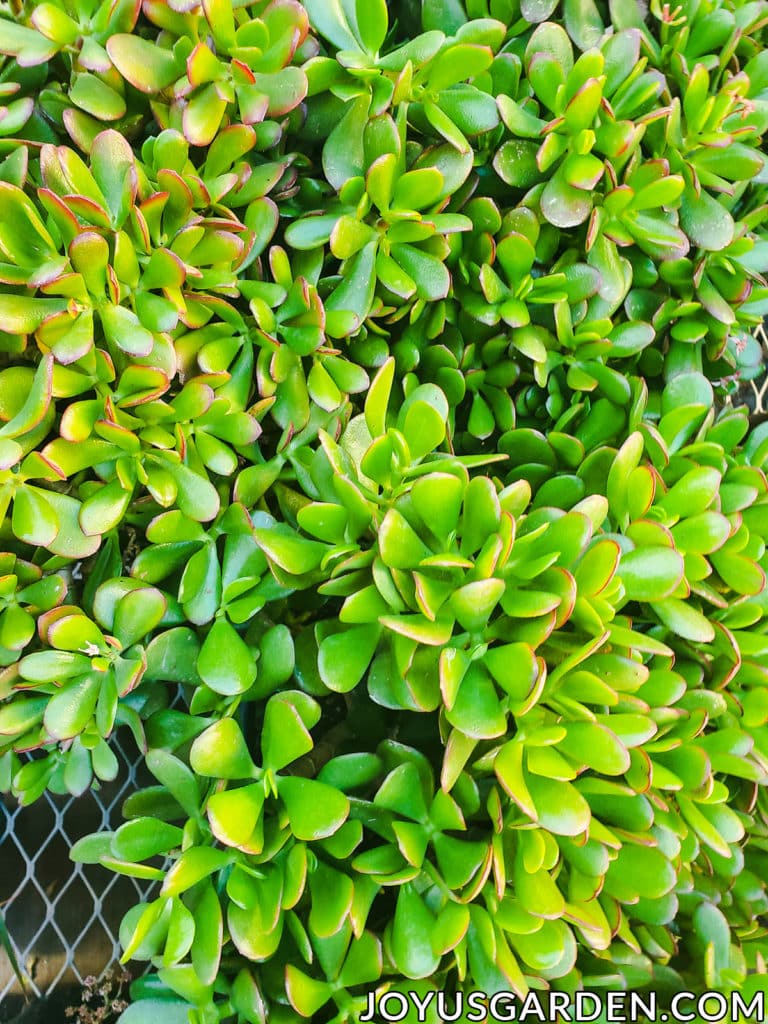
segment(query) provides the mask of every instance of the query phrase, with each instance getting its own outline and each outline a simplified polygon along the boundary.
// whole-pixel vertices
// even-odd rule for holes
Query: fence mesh
[[[69,859],[69,851],[76,840],[95,831],[113,828],[121,821],[120,808],[126,796],[147,781],[139,773],[131,738],[126,735],[124,746],[119,735],[113,744],[120,766],[116,780],[80,797],[58,797],[47,793],[31,807],[21,808],[8,801],[2,805],[3,827],[0,843],[0,903],[31,1000],[50,995],[54,990],[69,989],[76,993],[87,975],[99,976],[119,955],[118,932],[121,918],[132,905],[144,898],[151,883],[115,875],[100,866],[75,864]],[[13,1021],[26,1002],[8,958],[0,952],[0,1022]]]
[[[763,356],[763,372],[754,380],[750,381],[751,396],[747,396],[748,401],[751,406],[753,397],[755,414],[762,416],[768,414],[768,373],[765,369],[768,365],[768,323],[764,322],[755,332],[755,336],[761,345]]]

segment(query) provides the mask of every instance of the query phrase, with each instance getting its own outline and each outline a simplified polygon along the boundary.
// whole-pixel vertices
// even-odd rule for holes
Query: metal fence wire
[[[140,767],[130,735],[114,737],[113,748],[120,764],[117,779],[79,797],[45,795],[32,806],[21,808],[9,799],[0,805],[3,818],[0,845],[0,904],[25,982],[28,998],[33,1001],[66,990],[75,1005],[85,977],[98,976],[120,957],[118,934],[121,919],[130,907],[145,898],[151,883],[116,875],[97,865],[74,864],[68,856],[73,843],[86,834],[116,827],[122,821],[120,809],[125,797],[147,781],[139,778]],[[27,1003],[6,955],[0,951],[0,1023],[14,1021]]]
[[[761,345],[763,357],[763,369],[759,376],[749,382],[749,388],[752,394],[747,393],[743,396],[756,415],[763,416],[768,415],[768,372],[766,368],[768,364],[768,321],[766,321],[755,330],[755,337]]]
[[[0,802],[3,818],[0,846],[0,904],[21,967],[26,977],[29,996],[38,1000],[64,988],[76,996],[86,976],[98,976],[120,957],[118,934],[121,918],[136,902],[146,898],[153,884],[116,875],[98,866],[73,864],[68,854],[76,839],[94,832],[118,827],[121,821],[120,809],[125,797],[146,782],[129,735],[114,737],[114,749],[121,766],[116,780],[80,797],[56,797],[47,793],[31,807],[20,808],[11,801]],[[764,325],[755,332],[763,352],[763,364],[759,377],[741,384],[731,403],[748,405],[755,416],[768,415],[768,331]],[[26,1003],[8,958],[0,951],[0,1024],[14,1021]],[[50,1024],[51,1016],[39,1017]]]

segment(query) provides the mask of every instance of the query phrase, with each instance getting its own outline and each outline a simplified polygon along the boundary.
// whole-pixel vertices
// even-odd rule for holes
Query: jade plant
[[[768,313],[767,3],[731,0],[631,3],[608,0],[281,0],[115,3],[55,0],[3,6],[0,28],[0,790],[29,805],[47,791],[76,796],[117,776],[113,738],[121,729],[154,780],[126,798],[122,824],[76,841],[71,856],[152,885],[121,923],[122,959],[142,964],[122,1024],[352,1023],[377,992],[658,992],[663,1003],[680,991],[765,992],[768,822],[768,555],[768,427],[739,402],[741,384],[761,371],[751,333]]]

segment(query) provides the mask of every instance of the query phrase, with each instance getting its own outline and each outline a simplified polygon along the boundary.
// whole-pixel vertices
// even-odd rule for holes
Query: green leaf
[[[690,470],[675,483],[656,503],[669,515],[684,518],[705,512],[713,502],[720,488],[722,477],[718,470],[705,466],[701,466]]]
[[[265,800],[264,786],[261,782],[235,789],[214,792],[208,799],[206,809],[212,832],[221,843],[254,854],[261,854],[264,844],[264,832],[262,811]]]
[[[435,918],[411,882],[407,882],[399,887],[392,929],[391,944],[392,956],[397,968],[405,977],[415,979],[432,977],[436,971],[440,962],[440,957],[433,950],[432,937],[435,927]]]
[[[697,935],[713,952],[717,970],[728,967],[731,955],[731,935],[730,926],[723,912],[712,904],[708,902],[702,902],[697,908],[693,920],[694,928]]]
[[[285,240],[293,248],[300,250],[312,250],[321,245],[327,244],[334,228],[339,218],[337,214],[314,214],[297,220],[288,225],[285,231]]]
[[[377,754],[370,753],[342,754],[333,758],[322,767],[317,779],[343,791],[367,785],[379,778],[383,770],[383,763]]]
[[[106,302],[100,309],[100,318],[105,335],[109,342],[128,355],[141,358],[150,355],[154,346],[154,339],[152,333],[143,326],[134,312],[122,306],[117,306]]]
[[[445,539],[457,529],[465,488],[465,483],[452,474],[433,473],[416,481],[412,491],[413,503],[424,523],[433,534],[441,539]]]
[[[317,980],[307,975],[292,964],[287,964],[285,978],[285,990],[291,1005],[302,1017],[311,1018],[320,1010],[331,997],[333,992],[331,985],[326,982]]]
[[[368,118],[370,100],[367,93],[348,103],[349,108],[329,136],[323,150],[323,169],[327,180],[335,189],[340,190],[349,179],[361,176],[365,173],[365,160],[363,144],[364,131]],[[312,0],[314,6],[326,8],[325,0]],[[358,50],[358,44],[353,41],[344,48]],[[339,8],[339,0],[332,0],[331,9]]]
[[[654,328],[649,324],[641,322],[629,322],[614,327],[609,336],[612,344],[612,357],[626,357],[638,354],[652,343],[655,337]]]
[[[540,868],[531,872],[525,863],[524,847],[520,847],[515,862],[514,880],[516,895],[522,908],[539,917],[553,919],[561,917],[565,909],[563,896],[547,870]],[[551,951],[559,960],[559,950],[555,949]]]
[[[187,814],[191,817],[198,817],[200,804],[200,789],[194,774],[190,770],[180,759],[165,751],[157,749],[149,751],[146,757],[146,764],[150,771],[170,793]]]
[[[630,767],[630,753],[624,745],[607,727],[591,722],[573,722],[567,725],[567,736],[558,743],[558,750],[563,751],[580,766],[586,766],[604,775],[623,775]]]
[[[45,650],[28,655],[22,659],[19,666],[21,677],[33,682],[49,682],[53,679],[62,680],[85,674],[90,670],[90,659],[79,653],[75,653]]]
[[[78,681],[67,683],[52,697],[45,712],[44,723],[47,732],[53,739],[62,740],[76,736],[83,731],[95,712],[101,686],[101,678],[99,673],[91,672]]]
[[[167,609],[167,599],[159,590],[149,587],[142,587],[127,594],[118,602],[112,627],[113,633],[122,645],[126,649],[145,637],[162,621]]]
[[[464,135],[476,136],[491,131],[497,127],[500,119],[497,105],[493,97],[472,85],[458,84],[440,93],[440,108]]]
[[[569,782],[550,779],[532,773],[527,775],[528,789],[537,812],[536,818],[541,826],[556,835],[575,836],[584,833],[589,827],[591,816],[589,804],[574,786]]]
[[[424,0],[422,7],[422,25],[426,32],[440,30],[450,35],[455,34],[468,20],[461,0]]]
[[[397,422],[405,437],[412,456],[416,459],[422,458],[439,447],[445,437],[449,408],[445,394],[436,385],[424,384],[413,389],[401,407]]]
[[[617,899],[632,902],[639,896],[648,899],[657,899],[669,892],[676,884],[677,875],[673,866],[659,849],[629,842],[625,842],[619,850],[606,875],[605,886],[606,890]]]
[[[226,696],[233,696],[248,691],[255,681],[257,674],[256,663],[252,652],[228,620],[222,617],[217,619],[203,642],[197,662],[197,669],[200,677],[206,685],[216,692]]]
[[[376,284],[375,267],[377,242],[369,242],[346,263],[342,281],[331,294],[325,304],[327,311],[338,312],[342,311],[354,315],[358,326],[366,319],[373,305]]]
[[[564,18],[567,31],[580,50],[585,51],[598,46],[605,31],[605,27],[594,0],[564,0]]]
[[[366,191],[380,212],[385,213],[389,210],[393,195],[398,169],[398,159],[395,153],[390,152],[382,155],[373,161],[368,169],[366,177]]]
[[[554,22],[547,22],[536,29],[528,41],[525,54],[526,64],[528,66],[537,54],[545,54],[555,60],[562,70],[563,76],[568,76],[573,68],[573,48],[567,34],[563,28]]]
[[[0,199],[4,212],[3,222],[0,226],[0,241],[5,251],[4,259],[9,258],[35,280],[39,268],[47,266],[58,254],[52,238],[42,221],[33,203],[19,187],[8,182],[0,181]],[[44,279],[37,278],[36,283],[44,284]]]
[[[376,650],[381,630],[377,624],[355,626],[345,631],[331,634],[323,639],[319,645],[318,666],[319,676],[330,689],[340,693],[349,692],[359,683],[365,673]]]
[[[443,262],[436,257],[415,246],[408,244],[394,244],[391,249],[392,258],[415,284],[418,297],[426,301],[435,302],[447,297],[450,289],[451,279],[449,271]]]
[[[194,937],[194,918],[182,901],[174,898],[169,919],[168,930],[163,958],[163,966],[168,967],[184,958],[189,951]]]
[[[493,159],[493,166],[496,172],[505,183],[515,188],[522,189],[528,189],[542,180],[542,174],[538,166],[537,157],[538,146],[534,142],[516,138],[503,143],[496,153]]]
[[[231,0],[203,0],[203,8],[206,19],[211,29],[217,48],[221,52],[227,52],[234,47],[236,42],[235,23],[232,4]]]
[[[157,681],[196,684],[200,682],[196,667],[200,646],[196,633],[187,627],[177,627],[163,632],[154,637],[147,647],[147,667],[144,678],[148,681]]]
[[[231,859],[231,855],[229,851],[200,846],[190,848],[183,852],[167,872],[160,892],[166,896],[173,896],[186,891],[215,872],[227,867]]]
[[[585,191],[589,191],[595,188],[604,172],[604,164],[591,154],[574,154],[566,159],[563,169],[565,178],[568,184]]]
[[[497,99],[498,107],[505,124],[516,138],[524,138],[539,139],[546,122],[535,116],[528,107],[521,104],[504,95],[499,95]]]
[[[713,403],[713,392],[711,383],[703,374],[696,372],[675,374],[668,382],[664,390],[662,398],[662,413],[666,415],[675,411],[678,407],[700,405],[709,408]]]
[[[711,553],[710,560],[718,575],[738,594],[749,595],[758,595],[764,592],[766,579],[763,569],[749,558],[726,551]]]
[[[434,61],[429,70],[429,88],[437,92],[481,74],[488,69],[493,60],[493,54],[489,47],[467,43],[455,43],[444,48]]]
[[[0,34],[0,52],[17,57],[19,66],[23,68],[35,66],[46,62],[56,55],[60,48],[59,42],[48,39],[36,30],[11,21],[4,17],[2,21],[2,30]]]
[[[370,932],[366,931],[358,938],[353,939],[342,969],[339,976],[339,982],[346,988],[364,984],[370,984],[378,980],[381,975],[382,967],[382,956],[381,945],[377,938]]]
[[[681,599],[669,598],[665,600],[651,602],[654,610],[661,620],[670,630],[674,634],[693,642],[708,643],[714,639],[715,631],[713,626],[702,613]]]
[[[349,215],[343,215],[336,221],[330,236],[330,246],[332,254],[340,259],[347,259],[353,256],[365,246],[377,238],[376,232],[368,225]]]
[[[183,837],[182,829],[150,817],[142,817],[123,824],[114,835],[111,845],[112,854],[120,860],[129,861],[143,861],[159,854],[164,854],[181,845]]]
[[[477,739],[491,739],[505,734],[507,727],[505,709],[498,697],[493,683],[485,671],[478,667],[478,663],[473,663],[461,681],[456,698],[446,713],[447,720],[464,735]]]
[[[341,792],[323,783],[313,780],[282,775],[277,781],[278,793],[286,808],[291,829],[295,837],[301,841],[312,841],[329,837],[337,831],[348,817],[350,806],[348,798]]]
[[[627,5],[621,0],[609,0],[609,6],[611,22],[617,30],[624,30],[628,28],[636,28],[640,29],[644,28],[644,12],[642,7],[635,5]]]
[[[212,83],[196,90],[192,98],[184,108],[183,119],[184,136],[192,145],[202,147],[210,145],[215,138],[220,127],[227,105],[226,100],[222,99],[216,85]]]
[[[538,813],[527,784],[524,767],[525,747],[519,740],[512,740],[504,744],[494,760],[494,770],[499,781],[507,793],[511,797],[524,813],[536,821]]]
[[[379,551],[386,566],[397,569],[416,568],[422,560],[433,554],[430,550],[403,516],[397,509],[390,508],[380,526],[378,534]]]
[[[29,544],[49,547],[59,532],[59,520],[54,510],[46,499],[43,492],[27,487],[22,487],[16,493],[11,521],[11,527],[16,538]]]
[[[0,735],[9,736],[19,735],[34,727],[41,721],[48,702],[48,697],[26,699],[18,698],[0,708]]]
[[[328,549],[326,545],[302,538],[284,524],[276,524],[269,527],[257,527],[254,531],[255,538],[269,559],[285,570],[293,575],[301,575],[310,572],[318,567]]]
[[[722,857],[729,859],[733,854],[727,842],[716,827],[703,812],[702,806],[681,793],[676,798],[681,813],[686,822],[691,826],[703,842]]]
[[[467,139],[451,119],[436,102],[427,99],[424,104],[424,112],[428,121],[438,134],[459,154],[471,156],[472,149]]]
[[[0,321],[5,332],[14,335],[24,335],[32,333],[38,329],[45,318],[63,312],[67,307],[67,299],[32,298],[27,296],[0,294]]]
[[[117,92],[95,75],[87,73],[75,75],[73,86],[70,90],[70,98],[76,106],[102,121],[112,121],[117,120],[124,116],[127,108],[124,98]]]
[[[436,203],[442,194],[443,184],[442,174],[435,168],[422,168],[406,172],[397,180],[392,201],[394,207],[400,210],[422,210]]]
[[[682,556],[672,548],[664,547],[640,547],[622,554],[617,574],[623,582],[628,600],[643,601],[655,601],[672,595],[682,581],[684,572],[684,562]]]
[[[466,490],[463,507],[461,529],[461,547],[462,553],[470,554],[480,550],[490,535],[498,530],[501,519],[501,508],[496,488],[489,477],[472,477]]]
[[[277,624],[266,631],[260,640],[259,683],[260,692],[265,692],[265,688],[271,689],[288,681],[293,674],[295,666],[295,649],[293,637],[289,627],[284,624]]]
[[[698,198],[689,190],[684,194],[680,210],[680,218],[681,226],[693,244],[708,251],[719,251],[730,245],[734,238],[735,226],[732,216],[724,206],[702,189]]]
[[[515,702],[523,702],[529,697],[540,672],[540,667],[532,647],[523,643],[512,643],[492,647],[486,652],[484,663],[496,681]]]
[[[559,228],[573,228],[583,223],[588,217],[592,208],[592,201],[588,193],[569,184],[566,179],[564,170],[559,169],[547,183],[542,194],[541,201],[542,213],[549,222]]]
[[[505,590],[506,586],[502,580],[494,579],[486,579],[472,582],[467,584],[455,591],[450,600],[450,608],[463,628],[473,632],[484,628]]]
[[[93,176],[105,199],[115,227],[120,227],[127,217],[136,195],[138,185],[134,154],[127,140],[120,132],[109,130],[100,133],[96,138],[91,149],[91,163]]]
[[[619,564],[621,549],[618,543],[613,540],[600,540],[593,544],[584,555],[576,567],[575,576],[580,595],[596,596],[610,583]]]
[[[583,130],[591,128],[601,103],[602,97],[602,86],[600,80],[596,78],[589,78],[578,90],[568,103],[564,112],[565,125],[571,134],[575,134]],[[567,168],[568,159],[563,169]]]
[[[41,620],[41,625],[46,622],[41,632],[52,646],[65,651],[78,651],[92,655],[104,649],[104,637],[97,625],[78,609],[66,606],[49,619]],[[96,650],[90,650],[94,646]]]
[[[308,86],[306,75],[300,67],[287,66],[274,73],[256,73],[254,87],[258,92],[259,97],[266,97],[268,102],[266,116],[270,118],[275,118],[283,116],[293,110],[303,101],[307,94]]]
[[[314,745],[308,728],[317,723],[319,715],[317,705],[307,695],[301,695],[311,710],[311,716],[306,723],[302,717],[300,705],[297,705],[298,693],[292,700],[290,694],[280,694],[272,696],[267,704],[261,740],[263,762],[265,769],[276,772],[280,770],[311,751]]]
[[[383,807],[395,812],[398,816],[405,817],[418,822],[425,823],[428,817],[428,810],[417,765],[407,760],[389,773],[378,790],[374,799],[376,806]]]
[[[140,1000],[131,1004],[119,1017],[120,1024],[156,1024],[161,1021],[165,1024],[188,1024],[189,1018],[190,1004],[175,1000],[150,998]]]
[[[202,887],[202,892],[194,908],[195,933],[191,949],[191,961],[197,976],[205,985],[213,985],[218,973],[223,941],[223,920],[219,898],[212,884],[207,884]]]
[[[355,9],[357,24],[357,34],[367,52],[373,56],[377,55],[386,37],[388,26],[388,14],[386,0],[355,0]]]
[[[312,27],[340,50],[359,50],[358,40],[349,21],[343,0],[307,0],[304,6],[309,16]]]
[[[137,35],[117,34],[110,36],[106,43],[107,51],[113,63],[122,76],[136,88],[142,92],[152,95],[160,92],[175,82],[183,73],[183,64],[181,67],[171,52]]]
[[[510,617],[528,619],[548,614],[560,606],[562,599],[559,594],[543,591],[528,589],[509,588],[502,596],[502,606],[505,613]]]
[[[252,759],[239,725],[231,718],[223,718],[201,733],[194,741],[190,750],[190,764],[194,772],[205,777],[236,780],[252,778],[257,775],[258,770]]]
[[[218,514],[220,506],[219,496],[214,486],[203,476],[183,464],[167,460],[159,460],[155,462],[172,477],[177,489],[176,503],[181,512],[198,522],[206,522],[214,518]]]
[[[117,478],[94,493],[84,501],[79,514],[79,524],[86,536],[98,536],[116,528],[121,522],[130,503],[132,495],[130,491],[125,489]]]
[[[212,620],[220,606],[222,598],[222,584],[218,553],[213,543],[206,543],[189,558],[184,569],[179,586],[178,595],[186,616],[193,624],[202,625]]]
[[[558,5],[558,0],[521,0],[520,5],[520,11],[523,18],[528,22],[532,24],[537,24],[548,20]]]
[[[381,436],[386,432],[386,415],[394,377],[395,363],[394,358],[390,357],[383,364],[372,381],[366,397],[364,409],[366,423],[370,433],[373,438]]]

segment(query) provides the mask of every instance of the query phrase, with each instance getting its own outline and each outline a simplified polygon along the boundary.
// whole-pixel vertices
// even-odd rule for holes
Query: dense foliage
[[[151,962],[124,1023],[354,1021],[369,990],[676,990],[762,991],[766,987],[768,880],[768,433],[730,400],[760,364],[751,331],[768,311],[768,172],[761,149],[768,127],[768,2],[581,0],[125,0],[15,1],[0,11],[0,492],[3,512],[0,593],[0,787],[29,804],[46,791],[79,794],[118,772],[109,737],[129,729],[157,784],[129,797],[122,827],[78,841],[73,856],[158,884],[153,901],[130,910],[121,929],[126,958]]]

